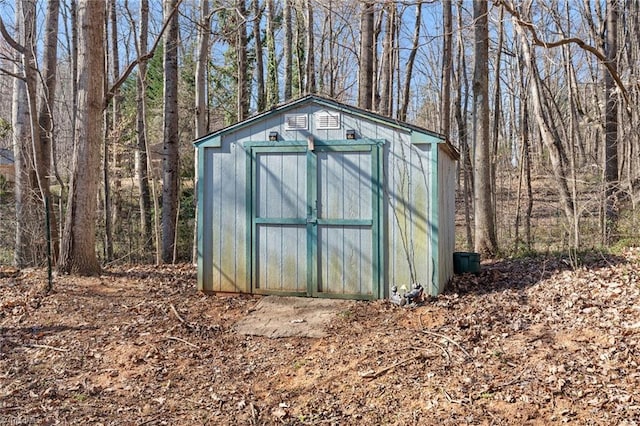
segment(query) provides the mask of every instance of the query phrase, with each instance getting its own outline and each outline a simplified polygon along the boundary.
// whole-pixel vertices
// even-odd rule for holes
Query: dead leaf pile
[[[640,250],[632,249],[619,256],[591,255],[575,270],[565,258],[549,257],[484,263],[481,274],[457,276],[447,292],[415,308],[400,308],[386,301],[360,302],[336,316],[327,329],[327,338],[270,338],[236,335],[233,326],[257,305],[254,297],[205,296],[195,291],[195,271],[191,265],[112,267],[99,277],[82,278],[57,275],[51,295],[44,292],[45,270],[4,270],[0,275],[0,424],[101,424],[105,425],[202,424],[419,424],[423,425],[498,424],[640,424]]]

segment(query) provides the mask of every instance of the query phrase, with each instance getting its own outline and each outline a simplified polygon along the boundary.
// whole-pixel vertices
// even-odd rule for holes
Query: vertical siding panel
[[[431,285],[431,272],[433,265],[430,254],[430,232],[430,225],[431,221],[430,214],[432,194],[432,190],[430,180],[431,173],[430,166],[431,145],[411,145],[412,157],[411,172],[412,190],[410,202],[412,214],[411,226],[412,232],[412,244],[414,253],[414,257],[416,276],[416,282],[422,285],[426,288]]]
[[[443,152],[440,153],[438,165],[439,193],[439,206],[440,210],[439,215],[439,263],[440,267],[439,272],[439,292],[443,291],[448,281],[453,275],[453,259],[452,255],[455,249],[455,162],[451,157]]]
[[[199,210],[199,218],[202,222],[201,227],[201,232],[199,236],[202,240],[202,252],[198,261],[202,263],[201,270],[203,275],[202,280],[202,290],[207,291],[214,291],[213,262],[209,259],[213,259],[212,236],[213,222],[212,218],[214,205],[214,193],[210,189],[213,185],[213,177],[214,169],[213,165],[215,152],[213,148],[203,149],[203,163],[201,167],[204,172],[203,176],[200,176],[198,185],[202,187],[199,191],[199,195],[203,201]]]
[[[212,225],[210,229],[211,235],[212,281],[212,291],[221,291],[221,271],[224,265],[221,265],[220,248],[221,235],[220,235],[223,198],[223,183],[221,179],[221,159],[224,154],[217,150],[212,150],[212,174],[211,189],[212,207],[207,214],[211,217]]]
[[[410,145],[406,135],[398,133],[393,136],[388,148],[389,152],[387,163],[387,193],[388,223],[387,228],[389,245],[388,249],[389,277],[389,284],[409,289],[414,281],[426,286],[431,282],[430,275],[429,223],[430,193],[429,177],[430,173],[429,161],[430,145]]]
[[[231,148],[233,153],[235,170],[233,177],[236,183],[235,190],[235,227],[234,240],[235,246],[234,251],[235,257],[234,278],[236,291],[245,292],[249,292],[250,288],[246,269],[247,265],[247,213],[246,196],[248,188],[251,184],[246,181],[246,162],[247,156],[242,144],[235,142]]]
[[[319,225],[319,254],[321,291],[336,294],[364,294],[371,295],[373,291],[372,262],[372,231],[370,226],[363,227],[352,225]],[[372,161],[370,152],[318,152],[319,198],[320,219],[372,219],[372,188],[371,181]]]
[[[410,200],[409,194],[410,184],[410,146],[400,141],[395,141],[391,146],[389,173],[393,176],[389,186],[390,208],[389,220],[390,226],[390,245],[393,275],[392,282],[400,288],[405,287],[409,290],[412,280],[408,259],[412,258],[412,250],[410,238],[410,221],[408,208]]]
[[[304,225],[291,225],[275,223],[257,225],[257,247],[253,249],[258,255],[257,270],[257,279],[259,288],[264,291],[298,292],[306,290],[306,256],[306,236],[306,229]],[[303,152],[289,153],[257,153],[256,203],[257,217],[263,219],[304,219],[306,215],[306,156]]]
[[[220,272],[219,278],[220,286],[220,291],[233,292],[239,290],[234,282],[236,262],[235,246],[236,236],[237,207],[236,198],[236,188],[237,180],[235,174],[235,161],[234,154],[231,150],[231,144],[226,145],[225,156],[220,155],[220,160],[218,165],[219,173],[220,189],[222,196],[220,201],[219,220],[219,246]]]
[[[245,201],[246,193],[245,152],[235,143],[226,141],[222,149],[209,148],[205,157],[206,187],[204,191],[206,211],[202,215],[205,221],[204,230],[204,262],[209,265],[205,279],[209,283],[211,291],[234,292],[247,292],[246,259],[246,205]]]

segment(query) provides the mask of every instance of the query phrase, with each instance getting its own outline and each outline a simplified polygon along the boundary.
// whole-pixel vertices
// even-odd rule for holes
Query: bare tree
[[[608,68],[614,72],[605,72],[605,97],[606,101],[605,118],[605,164],[604,168],[605,182],[605,203],[604,210],[605,214],[604,233],[604,242],[610,244],[613,240],[618,218],[617,207],[617,193],[619,189],[618,150],[618,111],[616,87],[613,76],[617,74],[617,57],[618,53],[617,42],[617,29],[619,0],[607,0],[606,23],[606,40],[605,51]]]
[[[120,115],[119,92],[117,89],[111,101],[112,105],[111,120],[109,120],[109,112],[107,107],[104,112],[105,122],[104,129],[105,133],[103,149],[103,177],[104,199],[104,223],[105,227],[104,242],[104,253],[105,261],[108,262],[113,258],[113,244],[111,187],[110,164],[110,147],[114,144],[118,137],[116,134],[121,119]],[[105,22],[107,29],[110,25],[111,47],[111,54],[106,57],[111,67],[112,75],[115,82],[119,75],[118,23],[117,19],[116,0],[110,0],[107,6],[109,11],[108,22]],[[105,89],[109,79],[105,78]]]
[[[244,121],[249,115],[249,94],[250,88],[248,76],[248,70],[247,47],[248,42],[247,37],[247,19],[246,0],[237,0],[236,6],[237,22],[236,41],[235,45],[237,58],[237,65],[236,69],[237,77],[237,100],[238,104],[237,121]]]
[[[316,93],[315,61],[315,57],[314,52],[315,52],[314,29],[314,13],[312,4],[312,0],[305,0],[305,9],[306,14],[305,18],[307,30],[306,45],[305,79],[305,93]]]
[[[252,0],[254,18],[253,29],[255,57],[256,92],[256,96],[257,100],[256,105],[258,113],[264,111],[266,107],[266,97],[264,77],[264,66],[262,38],[260,23],[263,12],[259,0]]]
[[[201,0],[200,11],[200,20],[198,31],[198,56],[196,61],[195,80],[195,139],[205,136],[208,132],[207,89],[207,72],[209,60],[209,48],[210,38],[211,16],[209,12],[209,0]],[[197,222],[194,223],[194,234],[192,256],[192,262],[197,262]],[[197,155],[194,155],[194,169],[198,171],[198,160]],[[198,190],[194,191],[194,201],[195,207],[197,210],[197,198]],[[197,190],[199,184],[197,172],[195,186]],[[197,219],[198,215],[196,210],[195,218]]]
[[[50,180],[52,173],[53,154],[55,147],[53,113],[56,101],[58,52],[58,33],[59,11],[60,4],[59,0],[48,0],[45,29],[44,54],[43,68],[41,72],[44,83],[40,92],[38,119],[38,128],[40,133],[41,153],[42,157],[41,172],[44,177],[42,190],[45,199],[51,199]],[[51,233],[51,246],[53,250],[52,256],[55,264],[59,251],[59,237],[57,221],[53,203],[49,202],[44,207],[48,206],[49,226]]]
[[[380,78],[379,82],[380,88],[380,95],[376,110],[381,114],[387,116],[391,116],[393,112],[393,92],[395,72],[395,64],[394,60],[396,43],[397,7],[395,3],[391,2],[384,5],[384,9],[386,18],[383,45],[382,58],[380,64]]]
[[[27,93],[26,83],[23,77],[23,66],[20,58],[21,54],[18,49],[15,50],[12,110],[12,119],[15,180],[14,192],[16,205],[16,226],[15,239],[14,262],[17,267],[23,267],[36,264],[37,257],[34,244],[35,237],[30,228],[34,226],[34,215],[36,200],[33,194],[34,184],[33,170],[30,166],[33,162],[32,156]],[[24,45],[25,35],[25,26],[22,17],[22,2],[18,1],[16,5],[16,31],[15,38],[17,43]]]
[[[457,52],[457,62],[456,71],[454,74],[455,91],[454,114],[461,156],[460,166],[462,174],[462,189],[464,212],[464,216],[466,243],[467,250],[473,250],[473,236],[471,224],[472,200],[474,191],[473,176],[473,167],[468,140],[469,132],[467,124],[468,122],[469,84],[467,74],[466,56],[464,35],[460,29],[456,38]],[[458,11],[457,16],[457,23],[459,29],[463,28],[462,15],[461,10],[463,6],[463,0],[459,0],[457,6]]]
[[[164,15],[168,22],[168,26],[164,38],[163,64],[164,70],[163,133],[163,186],[162,209],[162,262],[171,264],[174,260],[175,241],[177,229],[177,220],[179,197],[179,163],[178,103],[178,18],[173,12],[178,4],[177,0],[169,0],[164,3]]]
[[[147,63],[145,59],[139,62],[136,83],[136,147],[135,168],[140,194],[139,206],[140,210],[141,228],[144,250],[149,251],[153,249],[153,243],[152,228],[157,230],[157,225],[152,227],[151,206],[151,198],[149,180],[150,167],[148,167],[149,160],[148,146],[146,136],[147,132],[146,125],[146,77]],[[147,55],[149,7],[148,0],[140,0],[140,18],[139,22],[140,30],[137,45],[137,56],[141,57]],[[158,202],[154,195],[154,204]],[[159,264],[159,255],[156,260]],[[156,214],[156,222],[159,216]]]
[[[358,79],[358,106],[369,110],[373,109],[374,63],[374,2],[367,0],[362,3],[362,9],[360,19],[360,29],[361,33],[360,44],[360,53]]]
[[[489,35],[488,31],[487,2],[483,0],[474,0],[474,31],[475,35],[474,46],[474,65],[473,88],[474,98],[473,105],[475,160],[474,168],[475,182],[474,210],[475,214],[475,251],[491,256],[497,253],[497,241],[494,218],[493,187],[490,170],[490,136],[489,121],[488,80],[489,70],[488,61]]]
[[[275,20],[277,19],[274,1],[272,0],[266,0],[266,7],[267,22],[266,35],[267,59],[267,75],[266,98],[266,104],[267,108],[271,108],[279,103],[278,67],[278,63],[276,51],[275,28]]]
[[[100,147],[102,143],[103,127],[102,113],[104,104],[104,95],[103,91],[105,74],[104,37],[105,8],[103,3],[90,0],[81,0],[78,5],[78,21],[79,25],[78,42],[78,113],[76,125],[72,175],[70,184],[60,261],[58,268],[62,272],[86,275],[97,274],[101,270],[95,250],[96,199],[98,188],[98,173],[100,162]]]
[[[288,101],[292,96],[293,66],[293,50],[292,10],[291,0],[284,0],[283,5],[283,14],[284,36],[283,45],[284,67],[283,83],[284,85],[284,100]]]
[[[441,85],[442,89],[441,100],[441,105],[440,109],[441,119],[440,131],[448,138],[450,133],[451,123],[451,80],[453,52],[452,47],[453,22],[452,15],[452,0],[442,0],[443,14],[443,48],[442,71]]]
[[[398,119],[406,122],[408,109],[410,101],[410,94],[412,85],[413,69],[419,46],[420,36],[420,29],[422,25],[422,2],[416,3],[416,16],[412,44],[409,56],[407,60],[403,89],[402,103],[398,113]],[[451,61],[451,57],[448,58],[444,57],[443,61],[448,61],[447,82],[446,86],[447,92],[447,101],[446,106],[447,114],[446,118],[449,123],[450,119],[449,116],[450,104],[450,83]],[[451,37],[450,33],[448,37],[449,49],[448,54],[451,55]],[[445,108],[444,101],[441,110],[441,114]],[[449,13],[450,11],[451,3],[449,0]],[[451,24],[450,15],[449,16],[449,24]],[[445,36],[445,44],[447,41],[447,36]],[[443,76],[443,86],[444,84],[444,74]],[[445,67],[444,62],[442,67]]]
[[[521,38],[521,47],[524,58],[524,62],[529,68],[531,75],[530,91],[533,108],[533,113],[540,132],[543,143],[549,152],[549,156],[552,166],[554,177],[559,190],[561,203],[568,222],[572,224],[574,219],[574,206],[568,184],[566,168],[566,153],[556,130],[551,127],[551,119],[541,91],[541,81],[534,52],[527,39],[522,28],[516,24],[516,30]]]
[[[36,264],[44,251],[45,227],[41,225],[47,215],[43,214],[44,209],[48,207],[50,222],[46,228],[52,229],[57,241],[55,216],[49,202],[50,196],[50,185],[49,178],[51,166],[53,139],[53,125],[52,114],[55,97],[57,57],[57,29],[59,2],[55,0],[48,1],[45,29],[44,54],[44,68],[40,71],[37,67],[36,49],[36,2],[32,0],[21,0],[16,3],[16,22],[18,30],[18,41],[14,40],[6,30],[3,20],[0,18],[0,31],[7,42],[18,54],[17,61],[21,62],[20,66],[16,66],[13,76],[20,81],[16,81],[14,87],[13,107],[14,147],[17,166],[16,200],[18,215],[16,234],[16,251],[15,260],[18,265]],[[57,244],[53,243],[54,251],[53,260],[55,260]],[[40,94],[40,108],[38,108],[38,94]],[[43,82],[39,91],[39,81]],[[38,251],[41,255],[35,256]]]

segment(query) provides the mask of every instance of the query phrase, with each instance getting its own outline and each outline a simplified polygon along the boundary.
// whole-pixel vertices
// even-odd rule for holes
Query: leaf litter
[[[323,338],[288,337],[276,339],[235,333],[234,326],[254,309],[259,299],[248,296],[210,296],[195,291],[195,271],[192,265],[111,267],[100,277],[56,276],[53,293],[45,294],[46,271],[3,268],[0,273],[0,421],[14,424],[160,425],[165,424],[356,424],[441,425],[480,424],[539,424],[639,425],[640,419],[640,249],[630,249],[620,256],[593,255],[574,270],[560,256],[486,262],[480,274],[456,276],[447,292],[416,307],[402,308],[387,301],[356,302],[330,320]]]

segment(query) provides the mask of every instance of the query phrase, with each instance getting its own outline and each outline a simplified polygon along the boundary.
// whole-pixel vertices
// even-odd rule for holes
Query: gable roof
[[[382,123],[388,126],[402,129],[423,134],[435,139],[446,145],[452,156],[458,160],[459,154],[456,148],[442,134],[411,124],[378,114],[368,110],[348,105],[329,98],[324,97],[314,94],[310,94],[302,97],[274,107],[271,110],[260,113],[245,120],[220,129],[195,140],[193,143],[196,147],[213,138],[241,129],[272,115],[286,112],[301,105],[311,103],[335,109],[356,116]]]

